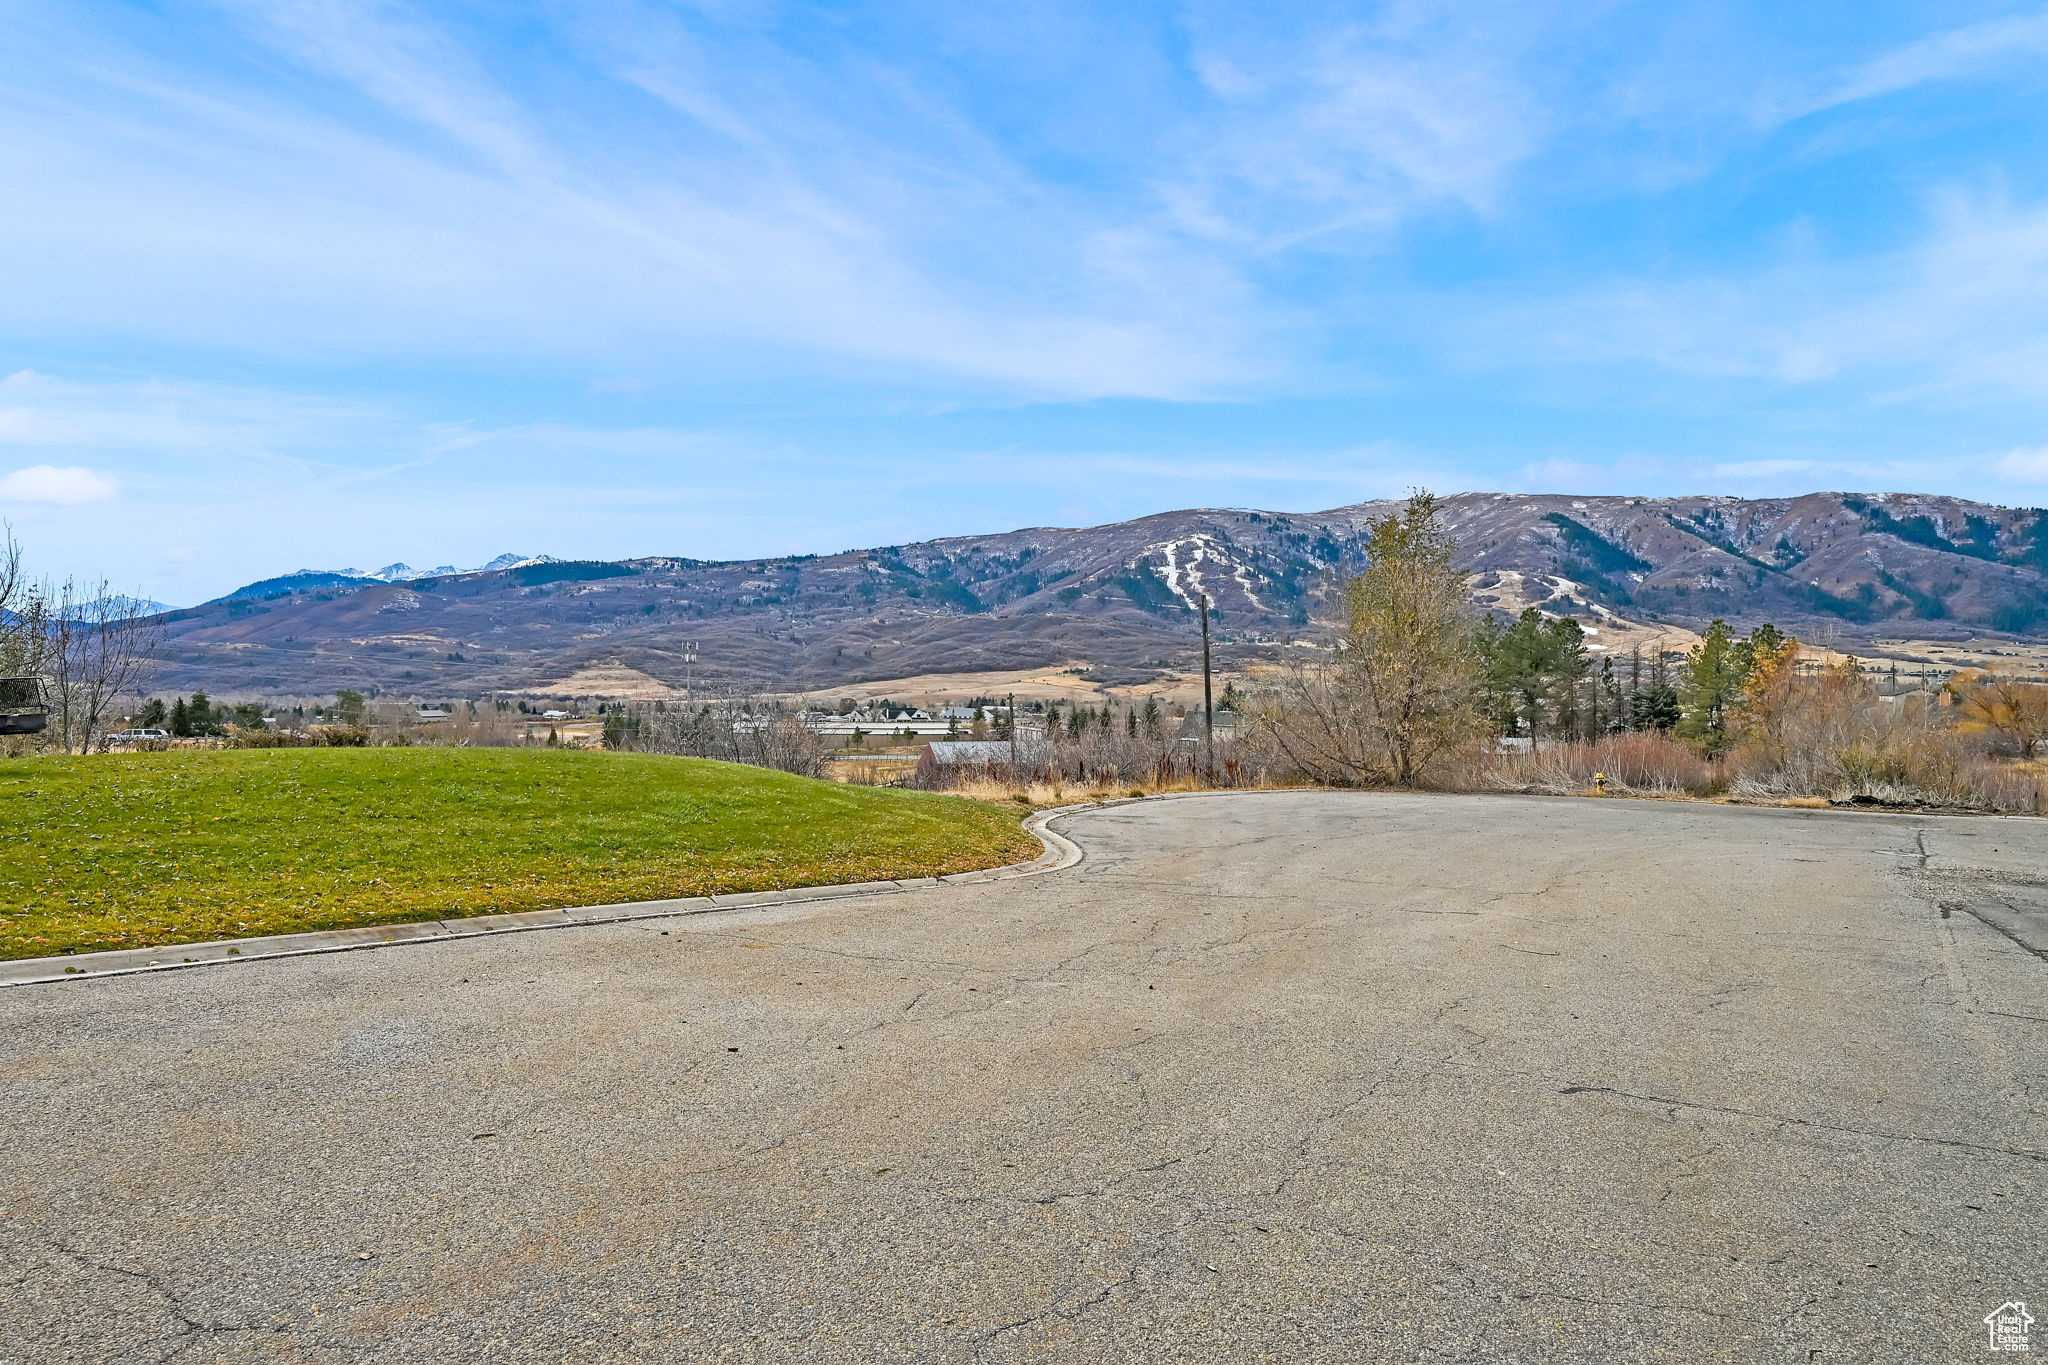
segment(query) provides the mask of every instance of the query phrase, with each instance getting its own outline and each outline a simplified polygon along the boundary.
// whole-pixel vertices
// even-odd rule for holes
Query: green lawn
[[[411,748],[238,750],[0,760],[0,959],[566,906],[949,873],[1015,861],[1039,849],[1014,812],[958,798],[817,782],[767,770],[682,758],[581,751]]]

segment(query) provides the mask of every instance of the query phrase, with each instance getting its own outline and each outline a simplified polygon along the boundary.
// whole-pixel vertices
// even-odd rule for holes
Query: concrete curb
[[[0,988],[175,970],[185,968],[548,929],[662,918],[910,891],[948,884],[972,884],[1032,876],[1073,867],[1086,856],[1078,845],[1050,827],[1053,822],[1083,812],[1141,803],[1229,796],[1279,795],[1332,789],[1281,787],[1175,792],[1071,804],[1035,812],[1022,823],[1045,846],[1042,854],[1027,862],[933,878],[882,881],[523,912],[447,921],[427,921],[140,949],[0,961]],[[1921,816],[1942,813],[1929,811],[1788,808],[1807,817]],[[1577,796],[1500,792],[1500,798],[1554,801],[1591,799]],[[1750,802],[1698,802],[1688,797],[1688,803],[1755,809],[1787,809]],[[2037,819],[2033,816],[1986,816],[1976,818]]]
[[[172,946],[0,961],[0,988],[169,971],[187,968],[533,931],[689,915],[911,891],[945,885],[1001,881],[1061,870],[1081,862],[1085,855],[1076,843],[1048,827],[1052,822],[1078,812],[1158,797],[1075,804],[1036,812],[1022,823],[1045,846],[1038,858],[1021,863],[933,878],[881,881],[522,912],[446,921],[423,921]]]

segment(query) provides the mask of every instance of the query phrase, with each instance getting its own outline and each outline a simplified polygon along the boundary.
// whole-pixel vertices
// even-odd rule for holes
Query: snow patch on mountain
[[[390,583],[406,582],[467,572],[496,572],[530,565],[561,562],[556,557],[544,555],[530,556],[508,553],[499,555],[486,563],[470,570],[461,570],[451,563],[428,569],[417,569],[404,562],[395,562],[374,570],[364,570],[356,568],[328,569],[301,569],[296,574],[331,574],[352,578]]]

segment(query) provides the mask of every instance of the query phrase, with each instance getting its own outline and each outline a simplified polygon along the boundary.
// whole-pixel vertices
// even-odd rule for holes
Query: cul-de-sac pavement
[[[1062,824],[1085,860],[1041,876],[816,903],[19,987],[0,992],[7,1141],[0,1148],[0,1360],[26,1362],[700,1362],[1945,1361],[1986,1357],[1986,1314],[2015,1299],[2047,1317],[2048,822],[1624,801],[1295,792],[1152,801],[1076,814]]]

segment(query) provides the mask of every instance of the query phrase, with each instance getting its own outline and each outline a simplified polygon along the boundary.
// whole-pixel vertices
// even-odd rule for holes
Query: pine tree
[[[1553,725],[1556,732],[1570,738],[1583,738],[1586,728],[1581,701],[1582,685],[1590,673],[1591,667],[1583,629],[1575,618],[1561,615],[1548,623],[1546,660],[1551,675],[1550,692],[1553,699]]]
[[[361,692],[344,689],[337,692],[334,713],[339,723],[349,726],[360,726],[364,724],[367,716],[367,700]],[[522,712],[528,710],[527,705],[523,700],[519,705]]]
[[[1724,620],[1717,618],[1710,623],[1699,644],[1687,653],[1679,694],[1682,716],[1676,732],[1707,754],[1718,754],[1731,742],[1731,713],[1740,695],[1746,673],[1744,657]]]
[[[160,698],[153,697],[148,699],[138,714],[137,725],[146,728],[161,728],[166,725],[168,714],[165,704]]]
[[[168,711],[168,723],[171,733],[178,737],[191,737],[194,733],[190,719],[190,710],[184,697],[177,697]]]
[[[1600,718],[1599,736],[1625,728],[1627,721],[1626,699],[1611,655],[1603,655],[1597,685],[1598,710]]]
[[[1630,729],[1668,731],[1677,725],[1683,715],[1676,689],[1667,684],[1658,683],[1636,690],[1629,699],[1628,724]]]

